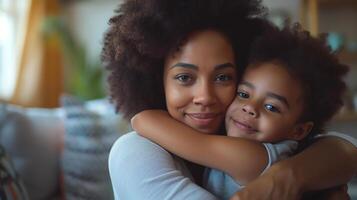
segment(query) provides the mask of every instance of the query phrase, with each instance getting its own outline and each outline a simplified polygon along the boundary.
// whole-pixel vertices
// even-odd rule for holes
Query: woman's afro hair
[[[303,30],[299,24],[295,24],[292,26],[287,26],[282,30],[272,27],[265,32],[260,38],[255,41],[251,48],[250,59],[250,63],[276,62],[288,70],[290,74],[300,82],[303,90],[304,109],[300,121],[310,121],[314,122],[314,126],[309,137],[310,138],[318,133],[322,133],[325,124],[339,109],[343,104],[343,95],[346,89],[346,85],[343,79],[348,71],[348,67],[340,62],[335,54],[327,44],[325,34],[318,38],[312,37],[308,31]]]
[[[102,52],[102,61],[108,72],[108,80],[111,99],[116,105],[116,109],[124,114],[127,119],[145,109],[166,109],[165,99],[163,87],[163,73],[164,61],[170,51],[177,50],[187,35],[192,32],[203,29],[213,29],[221,32],[227,36],[231,43],[236,55],[237,66],[242,67],[246,65],[250,45],[255,36],[261,33],[265,24],[263,18],[266,13],[259,0],[125,0],[116,11],[116,15],[109,20],[109,28],[104,37],[104,46]]]

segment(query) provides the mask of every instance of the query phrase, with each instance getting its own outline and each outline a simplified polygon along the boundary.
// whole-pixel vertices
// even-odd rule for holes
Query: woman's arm
[[[157,143],[169,151],[190,161],[213,168],[219,169],[229,174],[234,178],[242,183],[247,182],[259,176],[267,165],[268,161],[268,157],[267,152],[263,144],[255,141],[245,139],[214,135],[203,134],[170,117],[167,112],[156,110],[147,110],[136,115],[132,120],[133,129],[143,136]]]
[[[296,177],[302,191],[310,191],[324,189],[347,183],[356,173],[357,169],[357,148],[347,141],[336,137],[326,137],[318,140],[304,151],[282,164],[286,165],[295,171]]]
[[[356,173],[357,169],[357,148],[347,141],[346,140],[334,137],[326,137],[318,140],[313,144],[302,152],[288,159],[275,164],[260,177],[253,181],[233,198],[232,199],[246,200],[250,199],[263,200],[270,200],[279,199],[284,200],[299,199],[304,192],[320,190],[347,183]]]
[[[199,199],[218,200],[214,196],[191,181],[182,162],[173,158],[171,154],[159,146],[133,132],[120,137],[114,144],[110,152],[109,159],[109,169],[112,186],[114,191],[115,199],[143,199],[147,200],[170,199],[182,199],[195,200]]]

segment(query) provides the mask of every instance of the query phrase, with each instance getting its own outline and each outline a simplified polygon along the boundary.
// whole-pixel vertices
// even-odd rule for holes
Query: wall
[[[109,19],[114,13],[114,9],[116,9],[122,0],[107,0],[103,1],[95,0],[89,1],[74,1],[66,5],[66,9],[65,16],[72,32],[76,38],[83,44],[87,47],[91,59],[96,59],[99,55],[101,50],[103,35],[108,26],[107,24]],[[299,21],[298,12],[299,4],[299,0],[263,0],[263,4],[267,6],[271,11],[282,10],[288,11],[292,21]]]
[[[300,0],[263,0],[263,5],[264,5],[272,12],[276,11],[277,10],[284,10],[288,12],[290,16],[291,22],[295,22],[299,21],[299,16]]]
[[[99,56],[102,48],[103,34],[107,30],[108,26],[108,21],[110,17],[114,15],[114,11],[120,4],[121,0],[107,0],[103,1],[95,0],[90,1],[76,1],[67,4],[65,10],[66,10],[65,15],[71,31],[79,42],[85,46],[89,54],[90,60],[98,60],[101,58]]]

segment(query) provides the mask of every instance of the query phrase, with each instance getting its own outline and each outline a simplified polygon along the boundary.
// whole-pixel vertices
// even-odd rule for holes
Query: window
[[[15,87],[17,71],[17,68],[21,51],[20,51],[23,41],[21,41],[24,35],[24,27],[27,8],[30,0],[0,0],[0,22],[1,26],[0,37],[0,98],[4,99],[8,99],[12,94]]]

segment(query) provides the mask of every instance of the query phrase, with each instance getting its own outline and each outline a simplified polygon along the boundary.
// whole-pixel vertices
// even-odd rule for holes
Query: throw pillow
[[[92,111],[86,108],[84,103],[70,96],[63,96],[62,102],[65,112],[65,128],[64,147],[62,157],[62,163],[65,199],[69,200],[80,199],[107,200],[114,199],[108,169],[108,158],[110,149],[115,140],[120,136],[117,130],[117,125],[114,123],[109,123],[114,115],[102,115],[97,112]],[[114,113],[114,109],[111,111]]]
[[[23,184],[15,170],[10,160],[5,153],[5,151],[1,145],[0,146],[0,199],[3,200],[9,200],[13,199],[22,200],[27,200],[29,199],[25,188]]]
[[[30,111],[37,110],[33,108],[24,108],[12,105],[4,105],[0,105],[0,143],[6,151],[8,156],[11,157],[15,169],[21,177],[26,188],[30,199],[41,200],[50,199],[58,193],[58,174],[59,170],[58,163],[58,152],[57,148],[54,144],[58,139],[52,137],[51,129],[45,130],[40,130],[35,124],[36,120],[40,121],[38,124],[53,126],[53,124],[47,121],[51,118],[47,116],[45,120],[36,118],[30,115]]]

